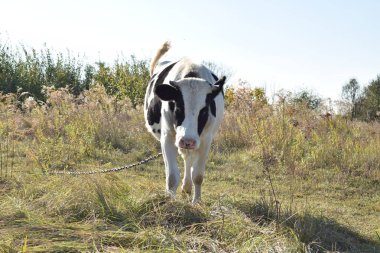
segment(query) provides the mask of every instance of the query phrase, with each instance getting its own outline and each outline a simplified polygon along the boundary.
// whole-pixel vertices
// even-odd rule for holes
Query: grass
[[[0,111],[0,173],[0,252],[237,252],[380,252],[379,230],[380,226],[380,126],[376,123],[351,122],[338,117],[328,120],[320,118],[317,113],[289,103],[285,100],[271,106],[263,102],[253,101],[243,93],[229,104],[222,128],[214,143],[209,157],[203,190],[203,199],[200,204],[192,205],[189,197],[179,194],[176,200],[169,199],[164,192],[165,179],[162,158],[124,172],[86,176],[51,176],[46,173],[52,170],[72,171],[110,168],[135,162],[159,151],[159,144],[145,131],[141,108],[135,108],[126,100],[117,100],[107,95],[104,88],[95,87],[78,97],[72,97],[66,89],[48,89],[46,105],[21,112],[11,96],[3,96]]]

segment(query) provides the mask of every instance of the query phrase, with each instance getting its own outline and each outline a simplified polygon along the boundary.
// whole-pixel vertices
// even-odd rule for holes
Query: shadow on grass
[[[280,226],[285,226],[291,229],[296,234],[298,238],[305,246],[305,250],[308,252],[363,252],[380,252],[380,243],[366,238],[351,230],[347,227],[323,216],[314,216],[308,213],[300,214],[294,214],[287,212],[282,212],[279,216],[279,222]],[[275,221],[277,216],[274,205],[265,200],[261,200],[254,202],[243,202],[233,203],[234,206],[245,214],[253,221],[263,225],[266,223]]]

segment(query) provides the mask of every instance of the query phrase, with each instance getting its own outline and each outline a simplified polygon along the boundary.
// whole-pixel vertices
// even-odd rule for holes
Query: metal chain
[[[117,172],[123,170],[132,168],[149,162],[150,161],[155,159],[162,155],[162,153],[158,153],[158,154],[151,156],[139,162],[132,164],[120,167],[118,167],[106,170],[88,171],[54,171],[48,173],[51,175],[87,175],[104,173]]]

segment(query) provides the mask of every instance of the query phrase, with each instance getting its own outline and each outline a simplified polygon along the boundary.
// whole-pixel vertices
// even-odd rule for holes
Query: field
[[[160,145],[145,130],[141,107],[132,105],[128,100],[118,100],[106,94],[104,88],[95,86],[76,97],[63,88],[46,90],[47,102],[38,106],[30,99],[20,104],[15,95],[1,95],[0,115],[0,252],[374,252],[380,252],[380,124],[351,121],[338,116],[324,117],[300,104],[291,104],[284,96],[272,105],[251,98],[249,91],[242,90],[229,99],[224,122],[213,144],[206,170],[202,202],[192,206],[190,199],[179,192],[175,200],[169,199],[164,192],[165,176],[161,157],[147,164],[121,172],[91,175],[49,175],[53,171],[84,171],[108,169],[139,161],[160,151]]]

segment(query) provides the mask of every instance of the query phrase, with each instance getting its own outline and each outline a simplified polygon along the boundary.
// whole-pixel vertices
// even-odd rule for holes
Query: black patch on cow
[[[154,96],[149,105],[147,112],[147,120],[149,125],[153,125],[155,123],[159,123],[160,121],[161,115],[161,111],[162,101],[156,96]]]
[[[191,71],[185,75],[184,78],[199,78],[199,77],[198,73],[194,71]]]
[[[174,126],[176,127],[182,125],[183,122],[185,118],[185,111],[184,102],[182,94],[182,92],[181,91],[178,97],[175,101],[174,116]]]
[[[217,88],[210,93],[206,95],[206,106],[200,110],[198,118],[198,133],[200,136],[207,122],[209,114],[209,110],[214,117],[216,117],[216,108],[215,97],[221,92],[223,92],[223,86],[225,82],[226,77],[222,77],[220,80],[216,81],[217,82],[213,85],[217,87]],[[213,73],[213,77],[217,79],[215,75]]]
[[[205,107],[200,110],[198,117],[198,132],[199,136],[200,136],[207,122],[208,118],[209,111],[209,107],[207,104]]]
[[[172,101],[169,102],[169,107],[170,111],[172,111],[173,112],[175,108],[175,103]]]
[[[216,106],[213,95],[214,94],[210,93],[206,95],[206,102],[205,100],[206,106],[200,110],[198,118],[198,133],[200,136],[207,122],[209,115],[209,110],[215,118],[216,116]]]
[[[207,94],[206,99],[206,105],[211,107],[210,108],[210,109],[213,116],[216,117],[216,104],[214,100],[214,97],[212,93],[208,93],[210,94]]]
[[[209,110],[214,117],[216,117],[216,108],[215,97],[221,92],[223,92],[223,86],[225,82],[225,77],[222,77],[220,80],[216,81],[217,82],[213,85],[217,87],[217,88],[212,91],[212,93],[207,94],[205,104],[206,102],[206,106],[200,110],[198,118],[198,133],[200,136],[207,122],[209,114]]]
[[[155,93],[161,100],[169,102],[169,106],[170,110],[174,111],[174,121],[173,123],[175,127],[180,126],[184,120],[185,116],[185,112],[184,103],[182,92],[181,92],[179,87],[173,82],[170,82],[170,85],[166,84],[163,84],[156,87],[155,92]]]
[[[147,116],[147,120],[149,125],[153,125],[155,123],[160,123],[161,113],[162,102],[159,97],[155,94],[152,100],[151,100],[148,105],[148,100],[146,104]],[[152,89],[163,83],[168,74],[177,62],[173,62],[173,63],[169,65],[161,71],[158,75],[157,79],[156,80],[157,73],[153,75],[149,84],[148,88],[147,97],[146,99],[148,99],[152,91]]]
[[[216,117],[216,104],[214,100],[212,100],[212,102],[210,104],[210,109],[213,116]]]
[[[173,62],[173,63],[169,65],[159,73],[159,75],[155,84],[155,88],[156,87],[159,85],[163,84],[164,81],[170,71],[174,66],[177,62]]]
[[[171,101],[176,101],[180,95],[180,89],[174,84],[170,85],[166,84],[161,84],[163,85],[159,85],[155,88],[154,92],[161,100],[170,102]]]
[[[214,97],[212,93],[210,93],[206,95],[206,105],[212,104],[211,103],[213,100],[214,102]]]
[[[198,118],[198,133],[200,136],[207,122],[209,114],[209,111],[211,111],[211,113],[215,118],[216,116],[216,104],[214,100],[214,96],[212,93],[208,93],[206,97],[206,106],[200,110]]]

